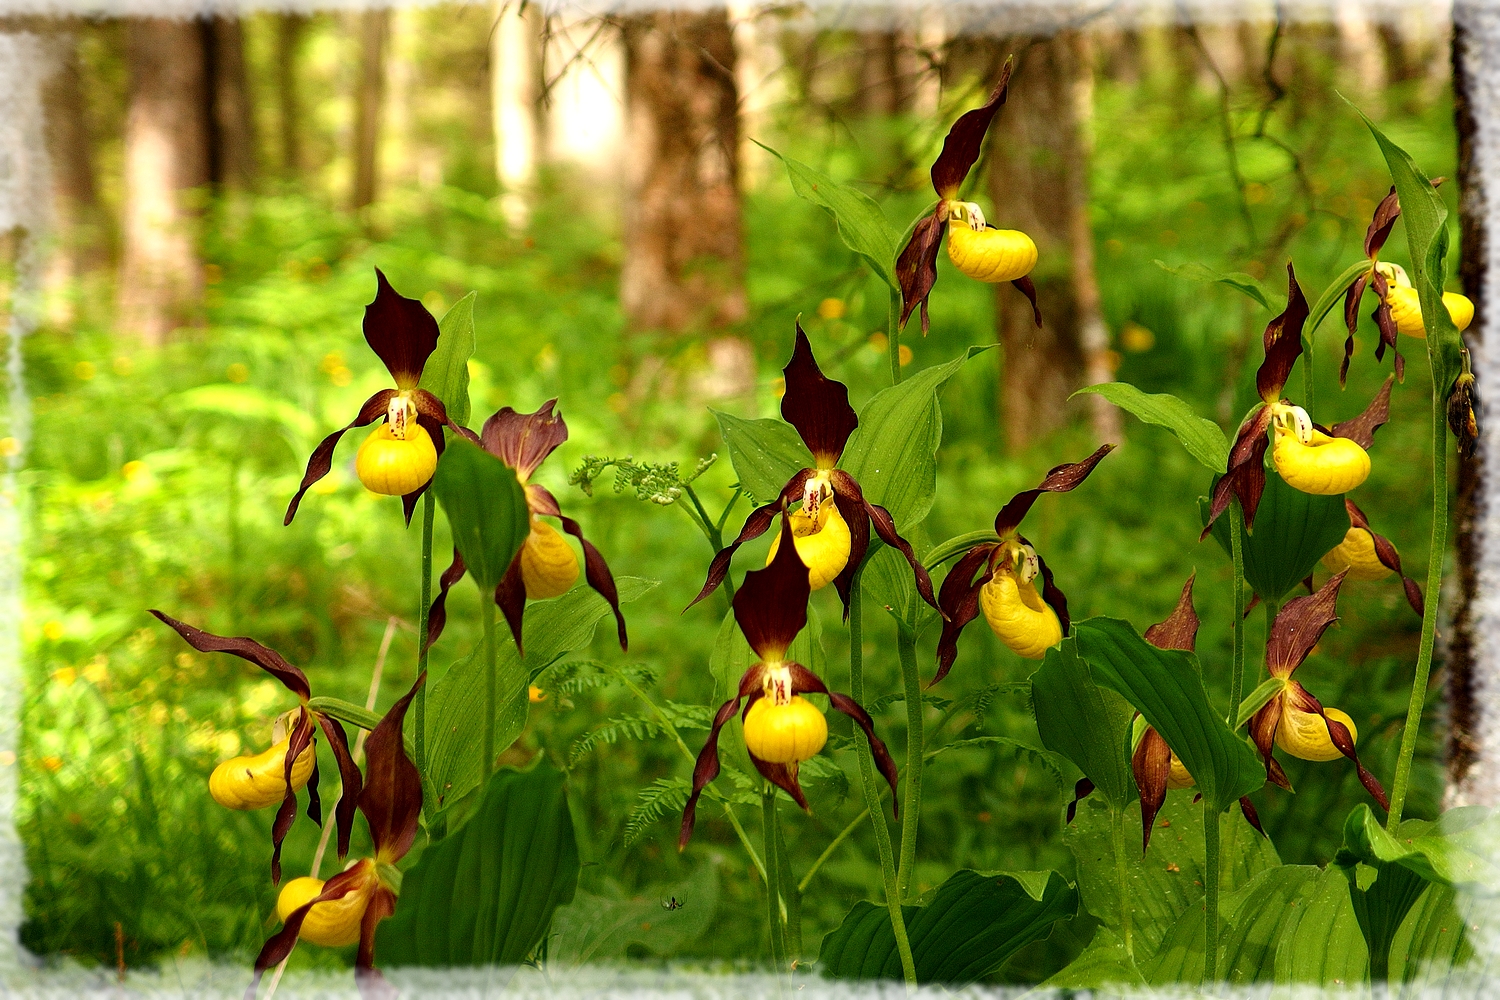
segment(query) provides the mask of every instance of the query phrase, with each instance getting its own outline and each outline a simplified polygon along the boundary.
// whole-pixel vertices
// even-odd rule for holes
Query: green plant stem
[[[766,886],[768,897],[768,908],[767,917],[773,968],[779,973],[785,968],[785,944],[783,935],[779,888],[781,861],[776,841],[776,787],[767,781],[762,791],[762,806],[764,837],[764,850],[767,872]]]
[[[1111,805],[1112,837],[1120,905],[1121,934],[1127,956],[1134,963],[1132,920],[1126,858],[1126,843],[1124,833],[1125,807]]]
[[[1205,953],[1203,983],[1207,985],[1217,982],[1218,923],[1220,876],[1219,814],[1205,797],[1203,801],[1203,820],[1205,844],[1204,896],[1205,906]]]
[[[627,689],[652,711],[660,725],[673,739],[681,752],[690,764],[696,763],[696,758],[672,722],[651,698],[622,671],[616,674]],[[767,877],[766,867],[733,810],[732,804],[717,791],[713,785],[707,785],[703,793],[722,805],[727,818],[755,867],[764,881]]]
[[[1231,682],[1231,692],[1227,721],[1231,728],[1235,728],[1239,706],[1243,698],[1245,666],[1245,637],[1244,632],[1245,602],[1244,557],[1243,549],[1244,517],[1239,498],[1231,498],[1230,515],[1231,551],[1233,566],[1234,619],[1233,624],[1233,656]]]
[[[856,730],[856,743],[862,787],[875,834],[882,870],[887,905],[906,983],[910,986],[916,986],[915,967],[905,926],[888,828],[880,809],[880,793],[872,751],[863,730]],[[851,582],[849,605],[850,639],[850,695],[858,703],[864,700],[862,654],[862,566],[856,570]]]
[[[429,654],[427,640],[431,594],[432,543],[435,514],[435,503],[432,490],[428,489],[423,496],[421,568],[420,573],[420,602],[418,612],[418,675],[427,670]],[[426,802],[436,803],[437,799],[430,785],[426,757],[426,705],[428,684],[418,689],[414,699],[414,762],[422,779]]]
[[[493,772],[495,757],[495,720],[497,699],[498,669],[498,658],[496,644],[496,607],[490,595],[482,592],[480,603],[486,673],[485,700],[485,726],[482,744],[482,788],[486,786]]]
[[[808,870],[798,885],[798,893],[805,893],[813,878],[822,865],[830,858],[843,843],[870,815],[870,809],[867,807],[848,823],[844,829],[832,840],[818,858]]]
[[[1419,653],[1400,747],[1386,828],[1394,835],[1401,821],[1429,678],[1435,635],[1435,626],[1441,588],[1448,527],[1447,437],[1448,431],[1441,392],[1435,381],[1433,393],[1433,493],[1431,539]]]
[[[899,321],[901,305],[901,295],[896,289],[890,288],[889,295],[887,332],[889,361],[893,386],[899,384],[902,380],[899,351],[900,347],[900,334]]]
[[[897,647],[903,676],[907,714],[907,747],[901,841],[897,879],[898,891],[903,902],[911,898],[911,887],[921,805],[923,761],[925,747],[922,690],[916,659],[916,635],[905,623],[897,623]]]
[[[695,492],[689,484],[684,484],[684,489],[693,506],[684,508],[702,532],[716,556],[724,548],[722,532],[724,524],[730,511],[736,503],[740,494],[738,488],[725,508],[717,523],[712,520]],[[731,609],[735,590],[730,579],[730,574],[726,574],[721,586]]]

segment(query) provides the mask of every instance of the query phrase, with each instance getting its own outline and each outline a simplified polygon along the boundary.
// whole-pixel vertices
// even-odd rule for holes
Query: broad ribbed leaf
[[[1428,885],[1398,930],[1390,949],[1388,980],[1406,985],[1408,997],[1427,996],[1439,989],[1451,990],[1454,985],[1450,980],[1460,969],[1470,975],[1484,977],[1496,961],[1492,953],[1479,960],[1468,929],[1486,919],[1489,903],[1443,885]]]
[[[1404,149],[1394,143],[1362,112],[1358,112],[1373,135],[1385,159],[1398,195],[1412,266],[1410,276],[1413,285],[1418,291],[1435,385],[1445,399],[1462,368],[1463,340],[1441,300],[1446,274],[1446,259],[1449,248],[1449,236],[1446,225],[1447,208],[1430,180]]]
[[[801,470],[815,466],[814,459],[793,428],[782,420],[764,419],[748,420],[718,411],[712,411],[717,420],[741,487],[759,504],[772,503],[792,477]]]
[[[1308,881],[1293,906],[1289,907],[1277,947],[1274,963],[1274,982],[1279,985],[1348,986],[1362,982],[1368,974],[1368,954],[1344,877],[1337,869],[1330,867]]]
[[[1311,574],[1321,558],[1344,540],[1350,523],[1343,495],[1327,496],[1307,494],[1286,484],[1272,467],[1267,467],[1265,487],[1255,517],[1253,533],[1242,533],[1245,579],[1263,600],[1279,601]],[[1227,554],[1230,550],[1229,519],[1221,516],[1214,524],[1212,535]],[[1206,523],[1209,508],[1207,499],[1199,498],[1200,516]]]
[[[925,906],[903,907],[918,983],[970,984],[999,969],[1019,948],[1050,933],[1053,923],[1076,915],[1078,891],[1057,872],[985,873],[961,869],[944,882]],[[902,969],[887,908],[865,901],[856,904],[838,928],[824,937],[818,963],[826,976],[842,979],[900,979]]]
[[[897,252],[896,233],[878,204],[867,195],[853,186],[838,183],[815,169],[758,142],[761,147],[779,158],[785,165],[794,191],[798,196],[823,208],[834,218],[841,240],[868,264],[876,275],[890,287],[899,291],[894,271]]]
[[[456,546],[462,555],[468,570],[486,597],[491,595],[525,540],[529,531],[529,512],[524,490],[514,470],[473,443],[455,436],[445,448],[432,481],[432,487],[443,507]]]
[[[1155,265],[1165,271],[1192,281],[1203,283],[1218,283],[1237,290],[1268,310],[1275,311],[1259,282],[1251,274],[1240,272],[1222,272],[1198,262],[1191,262],[1177,266],[1170,266],[1159,260],[1153,260]]]
[[[470,415],[471,406],[468,388],[469,384],[468,363],[476,348],[473,310],[477,292],[470,292],[451,307],[439,322],[439,336],[436,347],[425,365],[419,387],[432,393],[441,401],[450,420],[458,426],[466,426]]]
[[[1342,301],[1348,288],[1359,275],[1370,270],[1372,264],[1367,260],[1362,260],[1349,266],[1327,286],[1314,305],[1304,328],[1304,340],[1309,342],[1322,321],[1335,305]]]
[[[626,959],[635,946],[643,946],[662,958],[676,955],[713,928],[720,897],[719,863],[704,863],[685,880],[640,889],[629,899],[614,899],[580,890],[571,903],[557,911],[547,949],[547,961],[552,968],[579,968],[589,963]],[[675,899],[679,905],[676,909],[665,908],[663,904]]]
[[[990,347],[972,347],[948,363],[927,368],[896,385],[883,390],[868,401],[859,413],[860,423],[847,444],[840,466],[857,480],[867,501],[888,508],[899,532],[910,532],[924,519],[931,508],[936,490],[936,452],[942,437],[942,413],[937,393],[969,360]]]
[[[1221,429],[1213,422],[1197,415],[1190,405],[1172,394],[1147,394],[1129,383],[1111,382],[1086,387],[1073,394],[1095,393],[1147,423],[1167,428],[1175,434],[1188,452],[1201,463],[1213,471],[1223,473],[1227,468],[1229,444]]]
[[[395,914],[377,927],[377,957],[382,966],[456,967],[517,964],[529,958],[544,938],[556,909],[573,898],[581,866],[561,773],[544,762],[526,773],[503,769],[491,778],[476,813],[454,834],[426,849],[415,866],[406,872]]]
[[[1209,702],[1195,655],[1182,651],[1158,649],[1146,642],[1127,621],[1100,617],[1075,624],[1078,652],[1088,664],[1096,682],[1112,688],[1125,697],[1163,737],[1197,781],[1197,788],[1219,812],[1264,784],[1265,769],[1252,747],[1225,724],[1223,717]]]
[[[502,643],[498,652],[497,714],[494,745],[499,752],[510,745],[524,729],[529,709],[528,689],[533,668],[543,668],[567,653],[587,646],[599,621],[613,614],[607,601],[590,588],[578,587],[555,599],[534,603],[527,609],[527,659],[521,660],[513,643]],[[486,675],[483,658],[478,648],[449,667],[431,686],[426,713],[428,732],[428,776],[441,797],[433,811],[450,808],[480,786],[482,766],[478,749],[483,743]],[[656,582],[633,577],[619,577],[616,582],[621,603],[632,602],[656,586]]]
[[[1086,664],[1077,654],[1077,640],[1070,637],[1048,651],[1042,665],[1031,675],[1032,703],[1042,746],[1071,760],[1104,798],[1117,807],[1124,807],[1137,796],[1130,767],[1131,707],[1116,691],[1097,686]]]

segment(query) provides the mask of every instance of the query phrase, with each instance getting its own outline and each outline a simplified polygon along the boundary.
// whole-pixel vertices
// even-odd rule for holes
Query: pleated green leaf
[[[529,512],[524,490],[514,470],[470,441],[455,436],[450,440],[441,457],[432,481],[432,488],[443,507],[456,546],[462,555],[468,571],[485,595],[492,594],[529,533]]]
[[[1031,675],[1032,705],[1042,746],[1067,758],[1092,782],[1099,794],[1112,804],[1122,808],[1137,796],[1130,767],[1132,707],[1114,690],[1098,686],[1091,675],[1088,664],[1078,656],[1076,638],[1070,637],[1048,651],[1042,665]]]
[[[1194,458],[1214,472],[1222,473],[1227,470],[1229,442],[1217,424],[1198,415],[1188,403],[1169,393],[1149,394],[1128,383],[1110,382],[1088,386],[1073,394],[1090,393],[1099,395],[1145,422],[1170,430]]]
[[[815,466],[815,461],[795,430],[788,423],[773,419],[748,420],[718,411],[712,411],[717,421],[740,485],[759,505],[774,502],[791,477],[802,469]]]
[[[1265,487],[1256,514],[1252,532],[1242,534],[1246,581],[1263,600],[1279,601],[1311,574],[1321,558],[1342,542],[1350,526],[1343,495],[1325,496],[1307,494],[1286,484],[1273,468],[1267,467]],[[1226,553],[1230,552],[1229,517],[1221,517],[1214,524],[1212,535]],[[1207,498],[1199,498],[1200,517],[1206,523],[1209,508]]]
[[[435,395],[443,404],[450,419],[459,426],[466,426],[470,416],[469,378],[468,363],[476,348],[473,310],[477,292],[470,292],[451,307],[439,322],[439,336],[436,347],[425,364],[419,386]]]
[[[1192,281],[1203,283],[1218,283],[1237,290],[1268,310],[1275,311],[1258,280],[1248,273],[1240,272],[1222,272],[1198,262],[1191,262],[1176,266],[1170,266],[1159,260],[1153,260],[1155,265],[1165,271]]]
[[[517,964],[529,958],[544,938],[556,909],[573,898],[581,866],[561,773],[544,762],[528,772],[503,770],[491,777],[477,811],[456,833],[426,849],[416,865],[406,872],[395,914],[378,925],[376,956],[381,966],[455,967]]]

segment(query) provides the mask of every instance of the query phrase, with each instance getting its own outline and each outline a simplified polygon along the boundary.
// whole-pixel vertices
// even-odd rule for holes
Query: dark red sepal
[[[535,413],[522,414],[507,406],[493,414],[482,427],[480,441],[483,448],[516,470],[522,481],[526,480],[549,455],[568,438],[568,430],[562,415],[553,413],[557,399],[546,401]]]
[[[733,556],[741,545],[761,536],[771,525],[777,512],[800,500],[807,480],[816,474],[814,470],[805,469],[800,471],[789,480],[776,501],[755,509],[748,516],[739,534],[734,541],[716,554],[710,564],[705,584],[698,594],[689,604],[689,608],[704,599],[719,587],[728,573]],[[851,531],[855,528],[851,522]]]
[[[1043,319],[1039,308],[1036,287],[1028,274],[1013,280],[1012,285],[1024,294],[1030,303],[1033,313],[1034,324],[1039,330],[1043,324]]]
[[[290,664],[273,650],[247,637],[223,637],[191,626],[152,608],[150,613],[177,631],[188,644],[202,652],[222,652],[237,656],[257,665],[274,677],[304,702],[311,696],[309,682],[302,670]]]
[[[1289,261],[1287,268],[1288,278],[1288,301],[1285,310],[1268,324],[1263,337],[1265,357],[1256,375],[1257,390],[1262,400],[1270,405],[1277,402],[1296,362],[1303,350],[1302,331],[1311,310],[1296,280],[1293,266]]]
[[[1266,480],[1264,457],[1269,444],[1268,436],[1273,416],[1271,408],[1260,404],[1241,425],[1230,453],[1228,472],[1218,480],[1213,488],[1208,521],[1200,535],[1200,541],[1207,538],[1215,522],[1229,507],[1232,498],[1237,496],[1240,500],[1247,529],[1253,526],[1254,519]]]
[[[451,588],[457,584],[467,572],[459,550],[455,547],[451,564],[442,574],[439,581],[439,592],[429,611],[426,647],[430,648],[441,635],[446,623],[446,598]]]
[[[995,532],[1003,537],[1017,528],[1041,493],[1071,491],[1083,483],[1103,458],[1115,448],[1115,444],[1105,444],[1085,459],[1076,463],[1065,463],[1052,468],[1037,487],[1017,494],[1000,510],[995,519]]]
[[[1347,331],[1339,374],[1339,383],[1341,388],[1346,385],[1347,373],[1355,348],[1355,335],[1358,324],[1358,306],[1373,272],[1366,272],[1359,275],[1351,284],[1345,293],[1344,318]]]
[[[691,837],[696,822],[696,806],[703,789],[719,775],[720,769],[718,742],[722,728],[734,716],[742,700],[759,692],[765,667],[757,662],[741,676],[736,696],[721,705],[716,714],[708,737],[696,760],[693,775],[691,792],[685,803],[678,844],[680,852],[685,848]]]
[[[756,770],[768,781],[788,794],[799,807],[810,814],[811,809],[798,780],[798,764],[773,763],[763,760],[747,749],[747,754]],[[755,702],[753,698],[746,706],[745,711]]]
[[[319,783],[319,769],[317,759],[314,755],[312,770],[305,788],[308,794],[308,802],[306,812],[307,817],[318,826],[322,827],[322,817],[321,800],[318,789]]]
[[[918,222],[909,241],[897,257],[896,275],[902,296],[902,309],[899,327],[904,329],[912,312],[921,306],[921,329],[925,337],[930,327],[926,304],[937,279],[937,258],[947,226],[946,207],[941,201],[931,214]]]
[[[425,363],[437,345],[440,330],[437,322],[420,301],[402,296],[393,289],[382,272],[376,267],[377,283],[376,297],[365,309],[363,327],[365,338],[371,349],[382,360],[400,390],[414,389],[419,383]]]
[[[518,551],[495,590],[494,599],[509,627],[519,655],[524,659],[523,630],[524,611],[527,600],[521,566],[521,552]]]
[[[363,777],[349,750],[346,733],[341,723],[322,713],[314,713],[314,718],[323,731],[338,764],[341,782],[340,798],[335,810],[337,833],[337,856],[341,860],[347,856],[354,818],[363,784]]]
[[[1267,836],[1262,826],[1257,813],[1253,804],[1248,796],[1243,796],[1238,800],[1243,815],[1253,828],[1264,837]]]
[[[1381,563],[1395,572],[1401,578],[1406,596],[1410,605],[1419,616],[1423,615],[1425,606],[1422,591],[1416,581],[1404,574],[1399,555],[1393,544],[1387,539],[1373,530],[1362,510],[1351,500],[1346,497],[1345,502],[1352,526],[1369,532],[1372,537],[1377,557]]]
[[[1268,778],[1274,783],[1287,790],[1291,790],[1291,786],[1279,764],[1273,758],[1274,740],[1283,709],[1284,693],[1279,693],[1253,714],[1248,725],[1249,734],[1266,767]]]
[[[1040,577],[1042,581],[1041,595],[1044,602],[1050,606],[1058,616],[1062,633],[1065,637],[1071,629],[1071,622],[1066,595],[1056,584],[1051,570],[1039,553],[1037,557]],[[1031,544],[1022,537],[1021,541]]]
[[[296,793],[292,783],[292,775],[295,762],[302,752],[312,743],[314,727],[306,708],[298,708],[297,720],[289,736],[288,749],[284,759],[284,795],[273,822],[272,831],[273,852],[271,862],[272,884],[279,884],[281,873],[280,855],[283,841],[295,821],[297,804]]]
[[[1373,261],[1377,258],[1401,212],[1395,186],[1392,185],[1389,192],[1377,205],[1374,211],[1364,239],[1364,254]]]
[[[1384,275],[1377,271],[1372,274],[1372,282],[1379,301],[1376,309],[1372,315],[1380,334],[1375,353],[1376,361],[1382,361],[1387,347],[1391,348],[1394,354],[1394,367],[1397,380],[1404,382],[1404,359],[1398,348],[1398,331],[1387,300],[1388,284]]]
[[[1072,801],[1068,805],[1066,809],[1066,824],[1070,824],[1075,819],[1077,806],[1079,802],[1092,793],[1096,789],[1093,783],[1088,777],[1083,777],[1076,782]]]
[[[374,967],[375,933],[378,923],[395,913],[397,897],[390,889],[381,884],[373,891],[362,918],[359,944],[356,959],[356,983],[363,1000],[394,1000],[397,994]]]
[[[781,403],[781,413],[784,420],[794,427],[821,469],[831,469],[838,461],[850,436],[858,425],[857,415],[848,401],[848,390],[844,383],[827,378],[818,366],[807,337],[798,320],[795,326],[795,342],[792,356],[783,370],[785,391]]]
[[[1314,594],[1289,600],[1279,612],[1273,624],[1266,648],[1266,667],[1273,677],[1289,678],[1307,657],[1326,629],[1338,619],[1335,608],[1339,588],[1346,576],[1346,571],[1334,575]]]
[[[1345,438],[1353,441],[1368,451],[1372,446],[1375,432],[1388,421],[1390,394],[1395,376],[1388,376],[1381,388],[1364,411],[1357,417],[1334,424],[1329,432],[1331,436]]]
[[[979,157],[984,138],[994,118],[1006,100],[1013,67],[1013,58],[1008,57],[1001,71],[1000,77],[985,104],[962,114],[947,133],[942,150],[931,168],[931,177],[934,188],[941,199],[948,200],[955,199],[970,170]]]
[[[1193,588],[1196,574],[1192,573],[1188,578],[1181,591],[1178,603],[1170,616],[1164,621],[1146,628],[1143,636],[1146,641],[1160,649],[1194,652],[1196,636],[1200,623],[1193,604]]]
[[[1155,818],[1165,801],[1171,768],[1171,751],[1165,740],[1152,728],[1148,725],[1132,756],[1131,763],[1133,775],[1139,792],[1143,832],[1142,851],[1143,855],[1148,849]]]
[[[993,570],[989,565],[990,556],[996,546],[992,543],[984,543],[971,548],[952,568],[944,580],[937,599],[944,618],[941,635],[937,647],[937,672],[927,686],[935,685],[947,675],[956,659],[958,638],[964,627],[978,616],[980,591],[992,578]],[[983,572],[976,581],[975,574],[982,568]]]
[[[414,841],[422,804],[421,776],[406,754],[402,732],[408,706],[427,678],[424,670],[406,694],[392,705],[369,735],[366,742],[367,774],[358,802],[359,811],[365,816],[374,846],[376,859],[387,864],[394,864],[405,856]]]
[[[332,467],[332,457],[337,445],[344,434],[352,429],[369,425],[387,414],[390,401],[398,392],[393,389],[382,389],[366,400],[355,419],[342,428],[331,433],[320,442],[310,457],[301,483],[290,503],[284,518],[284,525],[290,525],[297,511],[301,500],[311,486],[328,474]]]
[[[766,568],[747,572],[733,602],[733,610],[736,621],[753,651],[762,661],[780,661],[807,621],[807,604],[810,594],[808,570],[797,553],[789,518],[783,513],[778,547],[775,557]]]
[[[858,501],[854,497],[844,495],[835,490],[832,499],[849,529],[851,538],[850,553],[845,565],[833,583],[842,601],[844,612],[844,621],[848,620],[851,592],[855,576],[864,560],[869,548],[870,518],[861,497]]]

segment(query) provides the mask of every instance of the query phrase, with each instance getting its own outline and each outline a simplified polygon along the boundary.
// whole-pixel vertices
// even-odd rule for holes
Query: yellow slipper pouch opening
[[[547,522],[533,515],[530,533],[521,551],[521,574],[527,597],[534,600],[557,597],[571,589],[579,577],[579,569],[577,557],[564,537]]]
[[[1042,659],[1048,649],[1060,642],[1063,637],[1060,621],[1055,611],[1045,603],[1031,582],[1019,582],[1010,573],[1000,573],[981,588],[980,597],[981,609],[992,630],[1009,648],[1026,659]]]
[[[770,763],[793,764],[810,759],[822,749],[827,740],[827,724],[823,713],[800,696],[793,696],[786,705],[775,705],[769,697],[761,697],[750,707],[743,724],[746,746],[755,756]]]
[[[965,275],[983,282],[996,283],[1016,280],[1030,273],[1038,260],[1038,250],[1033,240],[1022,231],[991,229],[974,230],[964,220],[950,223],[948,237],[948,252],[951,262]]]
[[[235,810],[255,810],[278,804],[283,800],[285,792],[285,759],[291,739],[287,737],[260,754],[235,757],[218,764],[209,778],[210,795],[221,805]],[[310,777],[315,761],[315,743],[310,742],[294,763],[292,771],[293,791],[302,789]]]

